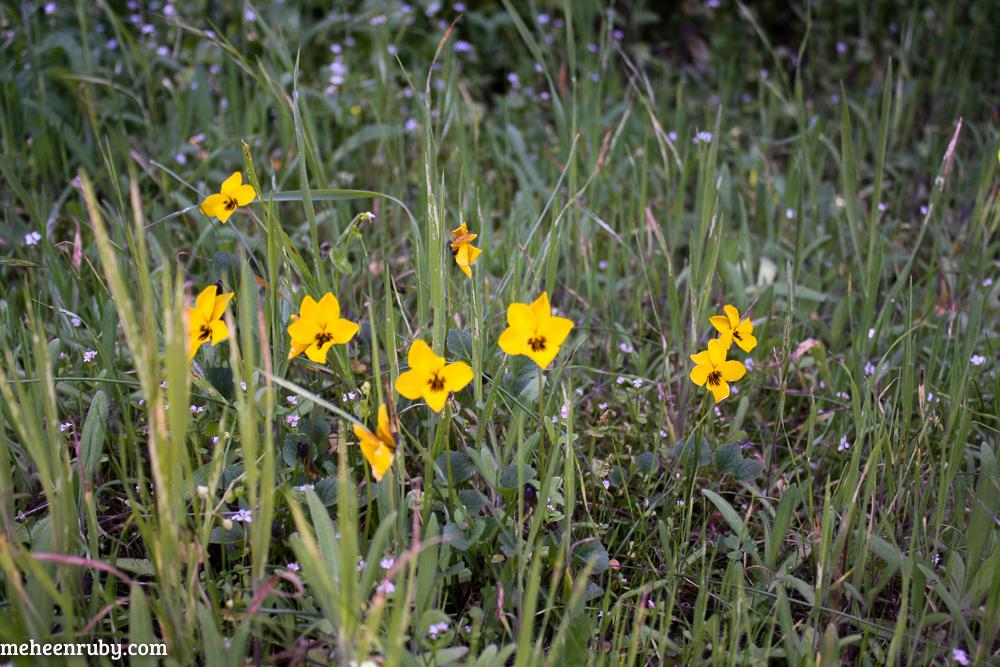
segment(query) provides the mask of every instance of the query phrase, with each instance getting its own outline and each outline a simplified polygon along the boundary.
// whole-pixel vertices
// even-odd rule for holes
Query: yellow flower
[[[359,438],[359,442],[363,455],[372,467],[373,473],[376,480],[381,480],[385,473],[391,466],[394,458],[397,445],[396,431],[390,424],[386,405],[382,404],[379,408],[378,415],[378,426],[375,435],[359,424],[353,424],[355,435]]]
[[[221,317],[234,293],[221,294],[216,285],[211,285],[202,291],[196,299],[196,306],[189,309],[189,323],[191,347],[190,355],[192,359],[202,345],[210,340],[212,346],[223,340],[227,339],[229,335],[228,329]]]
[[[455,260],[461,270],[470,278],[472,277],[470,266],[473,265],[482,250],[472,246],[471,243],[478,236],[468,232],[467,225],[463,223],[460,227],[452,231],[455,239],[450,245]]]
[[[256,196],[253,187],[248,184],[242,184],[242,176],[240,172],[236,172],[223,182],[220,193],[211,195],[205,199],[201,206],[202,212],[211,217],[218,217],[221,222],[225,223],[238,206],[245,206],[252,202]]]
[[[289,360],[304,351],[306,355],[311,361],[322,364],[326,363],[327,353],[330,347],[335,344],[345,344],[355,336],[359,329],[358,324],[340,318],[340,310],[338,301],[331,293],[327,293],[318,303],[310,296],[305,296],[301,306],[299,318],[286,328],[292,339],[292,349],[289,355]]]
[[[720,333],[719,339],[728,350],[735,338],[738,346],[748,353],[757,346],[757,340],[752,334],[753,326],[749,318],[741,323],[738,310],[730,305],[724,306],[725,316],[714,316],[710,318],[711,323]]]
[[[746,374],[746,368],[741,362],[734,360],[726,361],[727,347],[718,339],[711,339],[708,344],[708,350],[690,356],[697,365],[691,372],[690,377],[697,385],[702,386],[708,385],[714,396],[717,404],[730,395],[729,381],[735,381],[740,379]]]
[[[529,305],[517,303],[511,304],[507,312],[508,328],[500,336],[499,345],[509,355],[525,355],[532,359],[541,368],[545,369],[558,353],[560,346],[566,339],[574,325],[572,321],[565,318],[552,316],[547,293],[543,293],[536,301]]]
[[[446,360],[434,354],[429,346],[422,340],[417,339],[411,346],[408,355],[409,370],[401,374],[396,381],[395,388],[403,396],[412,400],[422,397],[434,411],[439,412],[444,408],[449,392],[458,392],[473,380],[473,370],[463,362],[456,362],[446,365]]]

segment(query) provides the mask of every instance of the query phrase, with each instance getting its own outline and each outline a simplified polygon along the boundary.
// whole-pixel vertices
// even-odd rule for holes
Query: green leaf
[[[471,332],[462,330],[450,329],[446,337],[447,348],[453,359],[459,359],[471,361],[473,357],[473,338]]]
[[[701,489],[702,494],[711,500],[719,510],[736,535],[739,535],[741,540],[744,538],[743,520],[733,507],[724,499],[719,494],[707,489]]]
[[[743,459],[739,442],[734,442],[721,445],[712,453],[712,461],[719,473],[731,475],[736,481],[745,482],[757,478],[763,473],[764,466],[756,460]]]
[[[607,570],[610,566],[609,554],[606,549],[599,540],[595,539],[583,543],[577,546],[573,551],[574,557],[584,562],[584,563],[593,563],[592,574],[599,574]]]
[[[700,443],[700,447],[696,442],[696,436],[692,435],[686,440],[681,440],[676,443],[673,449],[673,456],[687,465],[691,465],[695,463],[697,455],[697,467],[705,466],[712,461],[712,452],[708,440],[702,436]]]
[[[653,452],[644,452],[637,457],[636,461],[636,465],[639,471],[644,475],[649,476],[658,470],[660,465],[658,457]]]
[[[103,390],[96,391],[83,426],[80,445],[81,463],[88,479],[92,478],[98,466],[103,449],[105,437],[105,427],[108,417],[108,399]]]
[[[226,399],[232,401],[235,389],[234,385],[232,369],[224,367],[213,367],[205,369],[205,376],[209,383]]]
[[[497,484],[497,488],[507,490],[516,489],[519,484],[519,477],[517,465],[511,465],[500,472]],[[535,469],[529,466],[525,466],[523,476],[523,482],[527,483],[535,478]]]
[[[446,451],[441,454],[436,461],[437,479],[440,484],[448,484],[449,460],[451,468],[451,483],[455,485],[463,483],[472,477],[476,471],[476,467],[471,458],[464,453],[455,451]]]
[[[23,268],[44,267],[43,265],[28,261],[2,256],[0,256],[0,265],[19,267]]]
[[[219,251],[214,256],[212,267],[212,274],[216,281],[223,281],[224,290],[229,290],[236,291],[239,284],[239,279],[242,273],[246,263],[241,256],[235,254]]]
[[[118,558],[113,563],[108,559],[104,559],[105,562],[124,572],[130,573],[137,576],[154,577],[156,572],[153,562],[148,559],[122,558]]]

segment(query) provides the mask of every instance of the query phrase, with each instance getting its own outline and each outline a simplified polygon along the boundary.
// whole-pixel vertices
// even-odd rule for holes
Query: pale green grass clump
[[[354,3],[328,10],[324,3],[79,2],[0,8],[0,273],[0,646],[25,643],[165,643],[168,664],[599,665],[988,665],[1000,662],[1000,591],[997,334],[998,120],[989,95],[1000,75],[992,45],[999,16],[988,2],[931,7],[691,3],[667,12],[650,3]],[[690,380],[691,358],[716,334],[708,319],[728,303],[748,313],[759,345],[749,353],[731,349],[749,370],[721,404]],[[497,347],[510,303],[530,303],[544,291],[575,327],[546,371]],[[438,414],[394,391],[411,342],[472,367],[474,380]],[[329,291],[360,331],[321,364],[289,355],[288,326],[306,294],[317,300]],[[188,307],[215,282],[235,295],[223,317],[230,337],[188,359]],[[394,404],[401,438],[392,471],[376,482],[356,443],[352,422],[372,428],[381,403]],[[221,225],[198,208],[236,170],[258,196]],[[465,278],[447,248],[462,222],[484,251]],[[0,658],[18,664],[89,664],[85,658]]]

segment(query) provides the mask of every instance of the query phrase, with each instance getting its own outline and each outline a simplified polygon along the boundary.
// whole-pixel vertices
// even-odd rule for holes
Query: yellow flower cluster
[[[531,304],[513,303],[507,311],[508,328],[500,335],[499,345],[508,355],[527,355],[543,370],[553,361],[574,325],[573,321],[553,315],[546,292]],[[339,302],[332,293],[327,293],[318,302],[306,294],[287,331],[291,339],[288,360],[303,353],[313,362],[325,365],[330,347],[348,343],[359,332],[359,325],[341,317]],[[423,399],[432,410],[442,412],[450,393],[460,391],[473,380],[473,370],[462,361],[447,363],[444,357],[437,356],[423,340],[417,339],[411,345],[408,354],[409,369],[397,378],[395,386],[400,395],[412,400]],[[210,339],[212,346],[229,337],[228,328],[221,318],[234,293],[223,294],[218,286],[210,286],[198,296],[195,307],[189,309],[191,357]],[[359,424],[353,424],[364,457],[371,464],[376,480],[380,480],[392,464],[398,443],[398,429],[394,412],[391,417],[386,404],[379,406],[376,433]],[[242,173],[236,172],[222,184],[220,193],[207,197],[201,205],[202,212],[225,223],[237,208],[251,203],[256,197],[253,186],[242,184]],[[467,277],[472,278],[471,267],[483,250],[470,245],[477,238],[464,223],[452,232],[454,239],[449,245],[456,264]]]
[[[708,386],[717,403],[730,395],[729,383],[740,379],[746,374],[746,368],[742,362],[726,359],[734,339],[741,349],[748,353],[757,345],[757,340],[752,334],[753,326],[748,317],[741,321],[738,309],[728,304],[724,308],[725,315],[711,317],[710,321],[720,334],[718,338],[709,340],[708,349],[690,356],[696,365],[689,375],[698,386]]]

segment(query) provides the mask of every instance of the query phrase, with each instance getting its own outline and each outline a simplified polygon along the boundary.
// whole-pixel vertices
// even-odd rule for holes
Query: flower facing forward
[[[201,206],[202,212],[211,217],[218,217],[221,222],[225,223],[238,206],[246,206],[255,199],[255,192],[252,186],[248,184],[242,184],[242,176],[240,172],[236,172],[223,182],[220,193],[211,195],[205,199]]]
[[[395,385],[396,390],[404,397],[414,400],[422,397],[434,411],[439,412],[444,408],[449,392],[458,392],[473,380],[473,370],[463,362],[456,362],[446,365],[445,358],[437,356],[423,340],[415,340],[411,346],[408,355],[409,370],[399,376]]]
[[[525,355],[532,359],[541,368],[545,369],[558,353],[560,346],[566,339],[574,325],[570,319],[552,316],[547,293],[543,293],[539,298],[530,305],[515,303],[508,308],[507,317],[509,327],[500,335],[499,346],[509,355]]]
[[[468,232],[467,225],[463,223],[460,227],[452,231],[455,239],[450,245],[455,260],[461,270],[470,278],[472,277],[470,266],[475,262],[482,250],[472,246],[471,243],[478,236]]]
[[[738,310],[730,305],[724,305],[725,316],[714,316],[710,318],[711,323],[720,333],[719,339],[728,351],[734,339],[741,349],[748,353],[756,347],[758,341],[752,334],[753,326],[749,319],[741,322]]]
[[[211,285],[202,291],[197,298],[195,307],[189,308],[190,346],[190,359],[194,357],[198,350],[204,343],[211,341],[212,346],[223,340],[227,339],[229,335],[228,329],[221,317],[234,293],[222,294],[217,285]]]
[[[299,317],[289,326],[287,330],[292,339],[292,349],[289,355],[289,360],[304,351],[306,355],[311,361],[322,364],[326,363],[328,350],[335,344],[345,344],[355,336],[359,329],[359,325],[340,317],[339,303],[332,293],[327,293],[318,303],[310,296],[306,295],[303,300]]]
[[[713,394],[717,404],[730,395],[730,390],[728,382],[741,379],[746,374],[746,368],[741,362],[734,360],[726,361],[727,347],[720,339],[711,339],[708,344],[708,349],[690,356],[697,365],[691,372],[690,377],[698,386],[707,386]]]
[[[386,406],[384,403],[379,407],[377,430],[374,434],[359,424],[353,424],[354,433],[359,439],[362,453],[371,466],[375,480],[381,480],[385,473],[391,466],[394,458],[397,445],[396,431],[391,427]]]

